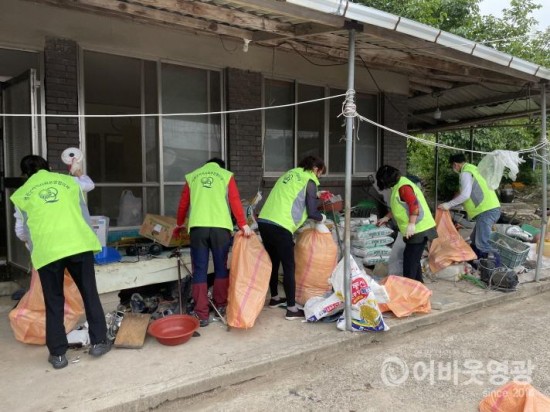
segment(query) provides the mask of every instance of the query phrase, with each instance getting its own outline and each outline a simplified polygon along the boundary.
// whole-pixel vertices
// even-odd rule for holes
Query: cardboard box
[[[142,236],[155,241],[164,246],[169,247],[173,247],[189,245],[190,243],[189,235],[185,232],[180,231],[180,235],[177,239],[173,236],[173,232],[177,225],[175,217],[172,217],[159,215],[147,214],[140,229],[139,234]]]
[[[109,228],[109,217],[105,216],[90,216],[92,228],[96,234],[100,242],[102,247],[104,247],[107,245],[107,241]]]

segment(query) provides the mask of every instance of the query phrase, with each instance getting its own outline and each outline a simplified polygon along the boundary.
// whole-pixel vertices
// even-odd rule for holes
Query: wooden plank
[[[120,328],[117,333],[114,345],[115,347],[137,349],[141,348],[143,346],[147,330],[151,316],[150,314],[130,313],[126,313],[121,323]]]
[[[167,26],[198,30],[219,35],[225,35],[237,38],[252,40],[253,34],[251,31],[190,17],[185,16],[136,4],[128,3],[117,0],[70,0],[31,0],[35,2],[54,5],[59,7],[76,9],[84,11],[89,11],[122,18],[129,18],[136,21],[159,25],[166,27]]]

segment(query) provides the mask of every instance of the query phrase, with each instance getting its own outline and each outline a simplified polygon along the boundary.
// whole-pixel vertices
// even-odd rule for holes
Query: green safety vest
[[[210,162],[190,173],[186,175],[186,180],[190,190],[190,208],[189,213],[188,230],[194,227],[211,227],[224,228],[231,231],[233,226],[228,198],[228,185],[233,174],[224,169],[214,162]]]
[[[429,207],[421,190],[411,181],[405,177],[401,177],[397,183],[392,189],[390,201],[391,212],[398,226],[400,232],[404,235],[406,234],[407,225],[409,224],[409,210],[407,204],[400,199],[399,193],[399,189],[403,186],[407,185],[411,186],[418,201],[419,205],[419,213],[415,225],[415,234],[425,231],[436,226],[435,221],[432,216]]]
[[[307,183],[311,180],[318,186],[319,182],[317,177],[313,171],[305,171],[303,168],[299,167],[288,171],[279,178],[269,195],[260,213],[259,218],[271,221],[279,225],[293,233],[304,223],[307,218],[306,203],[305,204]]]
[[[465,172],[471,174],[473,178],[471,196],[463,204],[470,220],[482,213],[486,211],[500,207],[500,203],[495,191],[490,189],[487,184],[485,179],[479,174],[477,167],[466,162],[461,169],[461,173]]]
[[[10,198],[22,214],[24,222],[28,229],[30,236],[30,247],[32,264],[36,270],[48,264],[66,257],[89,251],[97,252],[101,251],[101,245],[96,235],[84,216],[90,216],[80,187],[73,177],[44,170],[40,170],[29,178]]]

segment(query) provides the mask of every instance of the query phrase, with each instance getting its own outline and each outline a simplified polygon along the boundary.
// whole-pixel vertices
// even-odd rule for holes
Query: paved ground
[[[303,411],[318,411],[337,410],[378,412],[405,411],[415,412],[442,411],[477,411],[480,400],[488,393],[495,390],[507,381],[515,378],[529,382],[542,393],[550,397],[550,359],[545,351],[550,337],[550,312],[548,308],[550,291],[527,299],[513,301],[467,314],[440,324],[428,326],[377,344],[363,345],[352,351],[341,351],[336,348],[324,351],[314,358],[306,360],[299,368],[286,368],[283,364],[277,371],[268,371],[256,379],[183,400],[174,401],[160,406],[157,411],[170,412],[185,410],[218,411],[298,410]]]
[[[264,308],[252,330],[228,330],[219,323],[200,330],[202,336],[194,339],[183,345],[171,347],[161,345],[149,336],[142,349],[114,349],[102,358],[93,360],[84,350],[73,350],[68,353],[69,360],[75,362],[60,371],[53,370],[47,362],[46,347],[21,344],[14,339],[7,316],[14,303],[5,297],[0,299],[0,363],[0,395],[4,410],[17,411],[41,410],[45,411],[74,410],[87,410],[138,411],[156,407],[168,401],[199,394],[219,388],[237,384],[274,373],[281,367],[299,369],[306,362],[315,362],[337,347],[341,352],[353,351],[371,344],[385,341],[425,326],[454,322],[465,314],[515,299],[529,298],[550,289],[550,282],[529,283],[521,285],[518,292],[506,294],[499,292],[481,290],[467,283],[438,282],[427,284],[433,291],[432,303],[441,309],[428,314],[414,316],[404,319],[388,318],[391,331],[381,333],[354,333],[337,331],[334,324],[312,324],[285,321],[283,309]],[[543,277],[550,275],[546,270]]]

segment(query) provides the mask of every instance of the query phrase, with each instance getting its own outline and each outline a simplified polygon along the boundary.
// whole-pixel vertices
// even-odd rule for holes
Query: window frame
[[[329,85],[324,85],[313,82],[305,82],[298,79],[292,79],[274,76],[262,76],[262,104],[266,108],[266,87],[268,81],[278,81],[290,83],[293,88],[294,102],[298,102],[299,85],[304,85],[318,87],[322,87],[324,92],[325,98],[329,96],[331,90],[338,89],[342,90],[342,88]],[[329,154],[329,150],[330,144],[329,140],[330,124],[330,99],[324,100],[324,108],[323,112],[324,116],[324,131],[323,146],[322,150],[324,159],[327,166],[327,172],[326,177],[339,179],[345,177],[345,173],[339,172],[335,173],[330,171]],[[376,163],[371,171],[367,171],[357,172],[355,159],[356,151],[356,140],[354,139],[352,150],[352,174],[354,177],[363,178],[374,174],[380,165],[380,158],[382,138],[382,134],[380,128],[376,128],[375,144],[377,153],[375,157]],[[263,109],[261,122],[262,132],[262,168],[264,178],[276,178],[280,176],[281,172],[270,171],[266,170],[266,155],[265,151],[266,127],[266,111]],[[298,125],[299,121],[297,111],[297,106],[293,106],[294,125],[293,136],[294,156],[293,163],[295,168],[300,160],[298,158]],[[381,106],[382,99],[381,93],[371,93],[357,90],[356,94],[374,96],[376,104],[376,122],[379,123],[382,115]]]
[[[162,65],[167,64],[219,73],[220,81],[219,80],[220,111],[226,111],[226,98],[225,85],[226,81],[224,68],[202,65],[189,62],[141,55],[137,53],[122,53],[118,51],[106,50],[102,48],[88,47],[78,47],[78,56],[77,80],[78,88],[78,115],[86,115],[85,107],[86,103],[84,76],[85,52],[91,52],[139,60],[141,68],[140,91],[140,113],[145,114],[144,66],[146,62],[154,63],[156,70],[157,94],[157,128],[158,150],[156,156],[158,171],[158,181],[147,181],[146,175],[145,130],[144,117],[140,118],[141,142],[142,153],[141,157],[142,169],[141,182],[117,182],[103,183],[94,181],[96,187],[100,188],[111,187],[119,187],[123,190],[129,188],[139,188],[142,195],[142,213],[148,213],[147,196],[147,188],[154,188],[158,190],[159,196],[159,213],[165,215],[165,186],[183,186],[185,182],[184,178],[180,181],[164,182],[163,134],[162,89]],[[222,159],[227,160],[227,116],[221,113],[220,128],[220,150]],[[79,134],[80,146],[85,148],[87,143],[86,132],[86,117],[79,117]],[[85,155],[84,164],[84,170],[86,173],[86,164],[88,160]]]

